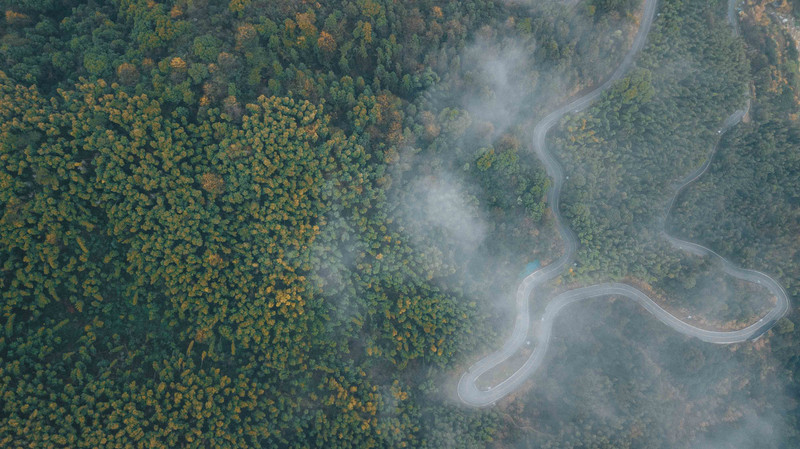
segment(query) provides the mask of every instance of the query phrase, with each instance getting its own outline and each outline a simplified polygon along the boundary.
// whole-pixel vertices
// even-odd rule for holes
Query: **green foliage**
[[[218,39],[209,35],[202,35],[204,36],[199,36],[194,39],[192,47],[192,52],[193,56],[197,57],[200,61],[208,63],[216,60],[223,42]]]
[[[497,411],[468,412],[450,403],[440,387],[475,348],[491,346],[503,314],[480,301],[513,289],[521,263],[555,254],[545,207],[546,176],[526,147],[528,126],[569,91],[598,82],[612,70],[624,45],[632,1],[596,1],[593,20],[558,2],[537,3],[533,9],[504,2],[399,2],[383,0],[320,2],[237,0],[228,2],[119,0],[111,2],[3,2],[6,19],[0,38],[0,447],[448,447],[485,447],[512,428]],[[672,177],[699,162],[723,110],[741,103],[743,51],[699,2],[667,2],[640,68],[619,84],[587,114],[571,118],[562,139],[570,177],[564,208],[582,239],[582,274],[680,273],[680,261],[639,258],[638,244],[616,244],[638,236],[633,220],[654,216],[648,203]],[[404,197],[412,186],[431,185],[446,175],[463,181],[463,198],[488,235],[472,249],[454,244],[452,234],[419,222],[420,202]],[[508,122],[482,116],[462,95],[487,100],[510,95],[475,72],[464,48],[475,43],[531,56],[519,65],[525,81],[511,95],[521,107]],[[779,157],[788,167],[765,176],[770,184],[791,175],[794,134],[765,119],[757,137],[737,136],[761,158]],[[790,50],[765,41],[763,56],[751,55],[753,74],[764,86],[774,80],[771,66]],[[618,427],[601,434],[566,425],[553,444],[608,444]],[[588,399],[614,386],[597,376],[574,382]],[[630,183],[617,177],[615,169],[634,167],[637,174]],[[788,187],[772,197],[784,207],[795,197]],[[759,118],[790,113],[787,103],[782,110],[758,109]],[[703,370],[703,356],[689,353],[686,364]],[[785,221],[767,218],[761,224],[777,233]],[[795,333],[788,319],[779,326],[787,340]],[[777,86],[793,86],[797,80],[786,73]],[[597,176],[597,165],[613,167],[609,176]],[[610,229],[610,219],[624,223],[623,232]],[[785,103],[779,87],[769,99]]]
[[[681,267],[683,263],[658,234],[650,231],[662,220],[671,185],[701,164],[718,136],[717,132],[727,115],[743,105],[746,83],[744,47],[733,36],[722,18],[706,27],[700,23],[713,6],[692,2],[663,4],[659,21],[654,24],[638,68],[605,93],[601,99],[585,113],[568,118],[559,139],[561,158],[570,177],[565,186],[562,208],[581,244],[577,254],[579,273],[593,278],[608,275],[618,278],[631,275],[649,282],[659,279],[686,278]]]
[[[791,297],[798,296],[798,161],[797,90],[793,44],[763,13],[764,2],[746,2],[741,25],[744,40],[730,38],[731,30],[723,23],[724,2],[677,1],[660,3],[659,13],[635,72],[619,83],[586,112],[567,119],[555,143],[567,175],[562,208],[579,239],[577,280],[588,283],[612,277],[651,284],[656,293],[692,292],[687,300],[668,295],[663,300],[676,309],[704,310],[696,293],[703,292],[706,272],[715,268],[709,261],[675,252],[660,236],[663,214],[673,190],[669,186],[700,166],[714,146],[718,147],[708,171],[680,196],[666,224],[669,233],[711,248],[738,265],[768,273],[784,286]],[[571,325],[582,332],[563,336],[567,342],[555,352],[566,362],[547,366],[540,392],[529,395],[517,416],[537,416],[533,419],[515,422],[518,441],[541,441],[541,447],[695,447],[699,440],[729,447],[769,446],[786,447],[798,444],[798,413],[794,404],[776,407],[764,399],[798,395],[796,311],[790,311],[762,341],[730,351],[681,340],[646,323],[648,319],[626,305],[607,306],[597,303],[581,312],[586,319]],[[765,294],[756,286],[736,285],[737,294],[723,311],[703,318],[722,318],[738,328],[752,321],[753,296]],[[743,93],[750,91],[752,105],[746,120],[721,137],[717,133],[728,114],[743,106]],[[734,433],[749,421],[745,410],[756,410],[765,421],[780,423],[781,430],[762,434],[756,429]],[[653,396],[652,391],[684,391],[682,398]],[[703,422],[703,431],[687,436],[685,424]],[[587,413],[587,404],[618,404]],[[707,292],[709,296],[722,296],[723,288]],[[738,419],[729,413],[736,408],[743,413]],[[642,373],[650,365],[658,374]],[[668,350],[672,338],[679,349]],[[639,94],[627,96],[636,85]],[[578,368],[568,361],[580,360]],[[772,307],[768,297],[763,307]],[[669,417],[680,415],[679,423]]]
[[[680,197],[669,225],[680,235],[703,242],[727,257],[741,261],[742,265],[759,269],[776,278],[794,299],[800,294],[797,236],[800,231],[800,214],[797,206],[800,195],[797,178],[800,167],[797,148],[800,143],[800,127],[797,122],[797,96],[796,71],[791,61],[793,44],[777,28],[757,24],[747,19],[743,25],[743,33],[749,45],[750,66],[754,95],[749,124],[738,127],[723,139],[707,174]],[[774,328],[771,345],[780,363],[780,371],[786,374],[787,390],[795,395],[800,387],[799,367],[796,352],[798,337],[796,307],[788,316],[779,321]],[[800,421],[796,408],[785,416],[795,432]],[[779,49],[770,62],[762,49],[764,45],[771,45]],[[792,441],[796,444],[798,438],[795,433]]]
[[[0,85],[0,258],[3,330],[0,336],[0,445],[7,447],[201,446],[206,447],[421,447],[428,437],[419,430],[427,403],[413,386],[415,376],[437,376],[482,332],[474,324],[477,308],[454,289],[432,283],[432,274],[446,270],[413,251],[385,196],[391,181],[386,166],[407,134],[402,96],[414,96],[439,80],[433,72],[418,69],[416,61],[429,47],[402,54],[398,40],[405,6],[373,1],[351,7],[302,11],[254,2],[234,2],[226,9],[200,2],[150,2],[142,0],[78,6],[55,13],[48,9],[25,8],[2,34]],[[330,50],[354,61],[346,72],[333,66]],[[348,45],[344,31],[355,17],[361,24]],[[457,408],[446,407],[453,420],[464,420]],[[428,36],[426,44],[445,45],[440,36]],[[235,29],[235,36],[221,36],[210,30]],[[328,50],[316,47],[323,30]],[[475,15],[458,19],[465,25],[478,21]],[[492,434],[491,425],[477,433]]]
[[[513,213],[537,223],[542,219],[545,204],[541,200],[544,196],[548,183],[542,172],[533,170],[530,165],[520,161],[519,148],[519,142],[510,138],[505,138],[500,141],[497,149],[493,148],[484,148],[478,153],[479,157],[475,160],[476,176],[483,186],[484,201],[488,207],[500,210],[507,214]],[[512,222],[507,225],[510,231],[517,227],[517,223]]]
[[[637,3],[632,0],[591,0],[590,3],[595,9],[595,10],[605,14],[612,12],[619,14],[624,14],[631,10]]]

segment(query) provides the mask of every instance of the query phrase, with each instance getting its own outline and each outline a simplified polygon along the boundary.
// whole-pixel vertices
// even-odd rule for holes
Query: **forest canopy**
[[[731,354],[692,346],[679,358],[660,361],[669,375],[633,385],[604,378],[612,368],[592,361],[589,374],[553,367],[552,375],[574,385],[560,401],[537,392],[499,408],[468,410],[458,403],[451,385],[477,354],[499,346],[513,318],[507,306],[525,264],[555,260],[561,250],[545,197],[550,181],[529,148],[530,131],[537,120],[570,97],[603,81],[616,68],[636,29],[641,2],[625,0],[562,2],[341,0],[330,2],[283,0],[0,0],[0,401],[0,446],[9,448],[184,447],[338,448],[635,447],[675,437],[670,428],[648,424],[667,421],[642,384],[664,392],[692,382],[674,368],[688,364],[696,374],[733,359],[749,368],[761,360],[747,351]],[[748,18],[744,41],[730,36],[720,1],[665,0],[641,62],[586,113],[570,117],[553,137],[571,179],[565,187],[563,211],[581,238],[579,264],[559,281],[561,287],[602,276],[674,277],[698,268],[673,255],[658,263],[640,223],[654,217],[653,203],[672,175],[699,162],[724,112],[746,101],[748,79],[755,79],[754,125],[725,140],[724,163],[754,166],[774,156],[786,166],[763,177],[775,200],[760,216],[742,202],[738,218],[725,217],[725,253],[782,263],[769,248],[750,253],[732,228],[762,229],[791,244],[783,211],[797,207],[795,190],[770,188],[795,175],[796,104],[785,98],[797,86],[796,53],[778,33]],[[585,324],[602,342],[627,342],[637,350],[665,334],[620,320],[621,326],[605,332]],[[582,414],[585,402],[626,393],[633,405],[618,419]],[[779,323],[781,359],[768,369],[798,372],[792,360],[793,323]],[[554,351],[584,360],[599,352],[580,345],[570,354],[562,342]],[[621,351],[616,364],[636,373],[640,356]],[[729,394],[756,397],[763,385],[754,380]],[[600,175],[602,167],[637,173],[626,181]],[[710,431],[720,431],[726,411],[713,410]],[[682,231],[705,236],[708,231],[688,220]],[[712,178],[722,192],[748,189]],[[680,218],[701,214],[688,205],[679,206]],[[676,410],[685,404],[673,396],[664,402]],[[709,392],[698,404],[717,403]],[[597,313],[615,321],[610,308]]]

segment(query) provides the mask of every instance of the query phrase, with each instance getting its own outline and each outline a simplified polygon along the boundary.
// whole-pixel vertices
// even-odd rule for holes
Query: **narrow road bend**
[[[499,384],[486,390],[479,389],[475,383],[478,378],[513,355],[525,344],[530,326],[530,296],[534,288],[558,276],[572,261],[578,244],[576,236],[565,224],[558,205],[564,178],[563,169],[546,146],[546,134],[567,113],[576,113],[586,108],[629,70],[635,57],[643,47],[655,16],[657,0],[645,0],[644,11],[637,34],[622,62],[608,79],[595,89],[547,115],[534,129],[533,146],[553,182],[547,193],[547,199],[553,213],[555,223],[565,245],[564,253],[557,261],[530,274],[521,281],[516,293],[516,318],[511,335],[500,349],[473,364],[460,378],[457,391],[460,399],[467,405],[478,407],[489,406],[516,390],[534,372],[541,366],[548,348],[554,320],[563,308],[585,299],[608,296],[622,296],[636,301],[660,321],[678,332],[710,343],[723,344],[739,343],[759,337],[789,311],[789,299],[783,288],[774,279],[762,272],[739,268],[709,248],[673,237],[662,230],[663,236],[677,248],[699,256],[714,257],[721,261],[724,272],[733,277],[765,286],[777,300],[775,306],[755,323],[740,330],[723,332],[707,330],[688,324],[666,311],[640,290],[624,283],[605,283],[572,290],[559,294],[548,303],[534,338],[534,350],[523,366]],[[674,194],[665,211],[664,223],[681,191],[705,173],[716,150],[716,144],[702,165],[674,186]],[[750,104],[749,99],[746,107],[733,113],[722,125],[720,135],[738,124],[746,114]],[[729,0],[727,14],[734,33],[739,34],[734,12],[735,0]]]

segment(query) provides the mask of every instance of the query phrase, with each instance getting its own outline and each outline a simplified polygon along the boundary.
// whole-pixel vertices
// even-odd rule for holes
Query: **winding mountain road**
[[[537,155],[541,160],[553,182],[547,193],[547,198],[554,216],[555,223],[565,245],[564,253],[557,261],[534,272],[523,279],[516,292],[516,318],[511,335],[500,349],[472,365],[460,378],[457,391],[460,399],[467,405],[478,407],[489,406],[516,390],[534,372],[541,366],[548,348],[554,321],[562,309],[581,300],[606,296],[624,296],[637,302],[663,323],[680,333],[711,343],[724,344],[736,343],[758,338],[789,310],[788,295],[775,280],[761,272],[739,268],[713,251],[700,245],[675,238],[662,231],[664,237],[677,248],[699,256],[708,256],[720,259],[725,274],[766,287],[776,299],[776,305],[757,322],[740,330],[722,332],[702,329],[682,321],[661,307],[641,291],[627,284],[617,283],[598,284],[561,293],[551,300],[546,307],[534,339],[534,350],[523,366],[502,382],[486,390],[479,389],[475,383],[478,378],[513,355],[525,344],[530,326],[529,299],[534,288],[558,276],[572,262],[578,243],[575,234],[564,224],[558,205],[564,178],[563,169],[546,147],[547,132],[568,113],[576,113],[586,108],[629,70],[635,57],[644,45],[655,15],[657,0],[645,0],[644,10],[637,35],[622,62],[608,80],[590,92],[547,115],[534,129],[533,144]],[[716,145],[709,154],[704,164],[673,187],[675,192],[665,211],[664,223],[679,193],[706,172],[716,149]],[[741,121],[749,107],[749,101],[744,109],[734,112],[724,123],[720,135]],[[736,34],[738,30],[734,14],[734,0],[728,0],[728,18]]]

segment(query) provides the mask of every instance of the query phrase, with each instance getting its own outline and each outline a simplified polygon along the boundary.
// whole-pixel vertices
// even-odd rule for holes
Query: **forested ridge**
[[[722,140],[716,162],[711,166],[708,175],[681,199],[671,225],[689,235],[712,242],[721,252],[753,263],[766,263],[785,277],[787,287],[794,295],[798,294],[795,237],[798,231],[797,184],[793,179],[798,169],[796,146],[798,142],[797,101],[800,82],[797,72],[798,48],[777,17],[767,13],[782,12],[790,17],[799,13],[784,4],[784,8],[754,9],[743,15],[742,25],[743,37],[753,44],[748,53],[754,98],[750,122],[738,128]],[[701,210],[715,214],[716,232],[712,234],[693,216]],[[766,28],[770,33],[760,33],[760,27]],[[755,48],[764,48],[763,53]]]
[[[667,306],[685,314],[679,318],[706,320],[707,325],[740,326],[757,315],[758,303],[770,301],[756,290],[711,277],[718,268],[708,260],[674,250],[660,233],[663,226],[686,240],[700,242],[743,266],[771,273],[796,297],[796,276],[790,275],[796,244],[796,206],[791,198],[797,183],[794,165],[796,116],[796,49],[779,21],[792,11],[786,2],[745,2],[739,5],[743,40],[733,36],[725,20],[725,2],[661,2],[658,16],[636,69],[585,112],[567,118],[552,139],[569,178],[564,187],[562,210],[580,240],[576,267],[561,280],[571,286],[618,278],[647,288]],[[561,344],[528,396],[516,406],[516,419],[516,442],[542,431],[551,447],[582,447],[588,440],[601,447],[792,447],[797,442],[796,311],[779,321],[765,342],[731,350],[709,347],[668,334],[628,304],[598,302],[574,314],[561,333]],[[685,191],[669,218],[665,214],[673,185],[713,154],[710,172]],[[743,106],[749,96],[752,106],[745,121],[720,139],[719,133],[727,116]],[[608,347],[626,348],[627,354],[608,354]]]
[[[8,74],[27,73],[15,80],[3,74],[3,276],[5,336],[2,341],[3,375],[3,445],[17,447],[183,446],[288,447],[320,446],[361,447],[419,445],[420,414],[409,402],[408,387],[380,365],[402,365],[421,356],[429,363],[446,363],[469,322],[466,308],[425,282],[402,239],[388,224],[380,186],[381,164],[368,164],[366,127],[377,120],[379,99],[360,81],[344,78],[332,91],[347,106],[348,118],[327,114],[311,92],[268,97],[256,91],[239,93],[244,70],[231,70],[252,56],[245,48],[260,39],[253,25],[242,22],[235,36],[239,54],[221,52],[222,40],[206,35],[192,39],[180,5],[123,2],[111,8],[99,31],[85,28],[106,54],[82,54],[85,78],[49,87],[53,97],[19,83],[36,81],[23,61],[10,66]],[[113,43],[103,41],[103,27],[127,34],[138,45],[124,55],[164,54],[158,65],[144,57],[139,66],[114,60]],[[208,16],[232,22],[255,4],[233,3]],[[299,60],[291,45],[304,36],[287,22],[286,43],[273,46]],[[99,14],[83,4],[72,11],[90,21]],[[172,55],[181,40],[191,42],[191,56]],[[331,120],[348,120],[348,132],[328,127]],[[314,27],[309,18],[297,13],[307,33]],[[377,379],[365,372],[377,369],[393,379]],[[348,257],[358,269],[341,275]],[[320,88],[307,78],[297,88]],[[59,76],[55,66],[40,76]],[[301,69],[288,69],[302,79]],[[236,96],[251,96],[246,104]]]
[[[800,227],[798,180],[800,132],[798,120],[798,99],[800,95],[800,78],[798,74],[798,44],[791,32],[800,13],[798,2],[777,2],[766,7],[749,1],[742,15],[742,34],[749,46],[750,72],[752,81],[753,105],[750,124],[738,128],[721,142],[716,162],[702,180],[682,197],[675,210],[675,217],[670,224],[682,234],[715,247],[724,255],[736,258],[751,266],[759,265],[779,276],[789,293],[796,299],[800,291],[800,268],[797,238]],[[775,353],[787,375],[787,396],[797,398],[800,393],[797,350],[798,331],[796,325],[799,316],[796,311],[779,324],[773,343]],[[793,426],[798,424],[796,408],[792,413]],[[713,232],[705,220],[715,223]]]
[[[478,161],[464,176],[478,180],[466,195],[458,186],[453,193],[498,217],[518,218],[531,232],[542,220],[545,178],[539,169],[520,162],[520,131],[472,120],[456,93],[464,86],[490,94],[493,89],[458,61],[471,41],[523,35],[548,42],[539,59],[576,84],[600,51],[570,29],[568,9],[531,10],[497,2],[427,2],[421,4],[366,0],[328,4],[304,2],[122,1],[108,2],[5,2],[0,41],[0,183],[3,334],[0,338],[0,444],[11,447],[447,447],[457,434],[459,447],[481,447],[491,440],[498,423],[494,411],[471,413],[443,400],[443,380],[460,354],[496,332],[482,320],[497,312],[480,304],[462,283],[467,265],[447,240],[440,242],[433,236],[451,229],[416,217],[413,202],[401,207],[394,201],[414,186],[449,185],[441,172],[418,173],[411,168],[429,156],[440,167],[453,161],[442,149],[458,149],[460,164]],[[626,20],[617,12],[607,17],[598,12],[599,28]],[[604,42],[604,51],[617,52],[622,40]]]
[[[676,447],[678,442],[702,440],[706,427],[677,431],[659,408],[636,403],[642,398],[667,400],[666,410],[677,410],[685,400],[648,395],[648,390],[690,384],[692,376],[677,369],[687,363],[696,375],[743,356],[738,381],[760,359],[692,345],[685,355],[656,361],[668,374],[665,384],[646,376],[614,385],[632,392],[625,418],[613,419],[572,413],[611,391],[606,374],[620,366],[640,374],[654,363],[649,355],[623,355],[604,361],[591,358],[599,343],[560,344],[552,351],[608,371],[585,373],[555,366],[548,376],[563,400],[536,391],[509,406],[473,411],[458,405],[449,386],[456,371],[504,336],[511,312],[503,306],[526,262],[552,260],[560,251],[544,198],[549,181],[528,147],[531,125],[569,96],[603,80],[617,65],[636,25],[639,2],[620,0],[521,3],[483,0],[388,1],[136,0],[3,0],[0,33],[0,447],[355,447]],[[644,278],[691,276],[698,267],[672,253],[663,268],[638,246],[638,223],[657,216],[651,173],[662,183],[703,159],[717,122],[745,100],[747,80],[757,75],[774,83],[776,59],[759,60],[759,46],[771,46],[765,26],[755,21],[744,45],[729,34],[720,2],[664,0],[650,45],[636,71],[586,114],[572,118],[557,137],[573,183],[566,186],[564,210],[582,237],[581,265],[561,281],[566,285],[606,274]],[[602,330],[600,320],[614,321],[615,309],[600,309],[601,318],[581,322],[604,345],[670,339],[637,319],[622,320],[620,333]],[[696,417],[718,432],[725,404],[711,393],[698,399]],[[788,117],[797,107],[773,92],[754,108],[753,117]],[[590,173],[605,161],[640,167],[634,183]],[[758,383],[715,392],[726,400],[773,389]],[[793,132],[763,126],[789,159]],[[659,159],[658,145],[674,147],[678,158]],[[788,47],[779,51],[784,69],[797,60]],[[624,193],[642,197],[635,205],[613,200]],[[601,144],[618,154],[583,152]],[[788,322],[778,326],[785,338],[794,338]],[[789,243],[792,237],[777,224],[773,230]],[[610,230],[612,218],[626,225]]]
[[[744,103],[746,92],[746,62],[741,42],[734,38],[723,16],[715,15],[720,3],[677,2],[662,4],[645,48],[635,70],[607,93],[586,113],[568,119],[559,140],[563,143],[563,159],[571,178],[565,186],[564,212],[581,241],[578,273],[600,272],[620,276],[629,272],[646,280],[678,277],[676,270],[681,270],[670,245],[658,236],[658,221],[663,218],[666,201],[670,196],[669,185],[700,165],[707,155],[725,118]]]

